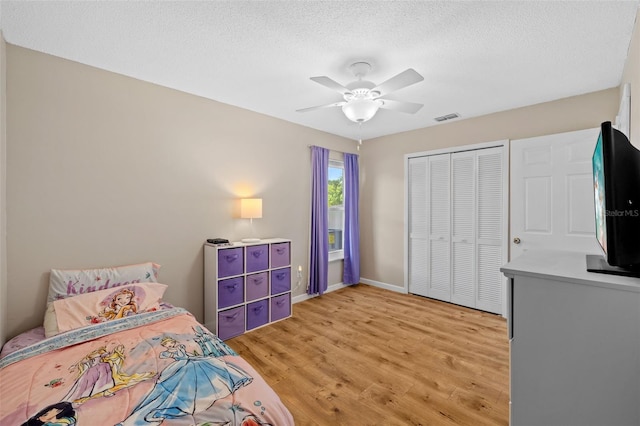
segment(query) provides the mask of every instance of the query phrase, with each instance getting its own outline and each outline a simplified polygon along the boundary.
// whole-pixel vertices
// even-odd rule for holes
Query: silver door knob
[[[520,238],[516,237],[513,239],[513,243],[516,244],[520,244],[521,241]]]

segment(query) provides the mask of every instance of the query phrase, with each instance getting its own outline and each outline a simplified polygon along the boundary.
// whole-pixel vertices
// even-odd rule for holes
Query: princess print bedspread
[[[108,425],[196,425],[200,426],[229,425],[255,426],[262,425],[285,426],[294,424],[291,414],[259,374],[230,348],[202,326],[186,310],[173,308],[91,326],[61,334],[12,353],[0,360],[0,425],[72,425],[85,426]]]

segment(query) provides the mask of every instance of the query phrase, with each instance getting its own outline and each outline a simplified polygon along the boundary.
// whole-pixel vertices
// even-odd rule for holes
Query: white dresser
[[[515,426],[572,426],[589,426],[640,425],[640,279],[586,272],[585,253],[531,250],[501,268],[502,273],[509,278],[508,293],[508,326],[510,342],[510,425]]]

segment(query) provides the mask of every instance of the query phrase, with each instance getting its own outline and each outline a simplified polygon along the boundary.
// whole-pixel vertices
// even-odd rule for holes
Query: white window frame
[[[344,170],[344,161],[331,159],[329,161],[329,168],[338,168],[342,169],[343,183],[343,204],[341,209],[342,211],[342,224],[341,228],[342,232],[342,242],[341,247],[344,247],[344,228],[345,222],[344,201],[345,203],[344,195],[344,186],[346,183],[346,176]],[[328,256],[329,262],[336,261],[344,259],[344,252],[343,248],[338,250],[333,250],[329,249]],[[332,208],[328,206],[327,216]],[[333,207],[334,210],[339,210],[340,208]]]

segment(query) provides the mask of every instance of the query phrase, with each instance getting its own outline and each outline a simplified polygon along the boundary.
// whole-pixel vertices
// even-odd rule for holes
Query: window
[[[343,259],[343,240],[344,218],[344,162],[330,159],[328,171],[328,225],[329,261]]]

